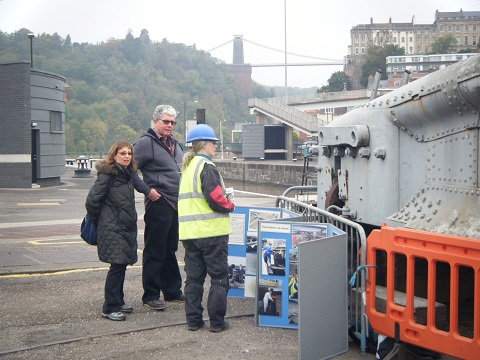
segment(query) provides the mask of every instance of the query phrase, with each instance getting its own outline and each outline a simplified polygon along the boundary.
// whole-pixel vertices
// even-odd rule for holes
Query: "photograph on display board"
[[[279,218],[280,214],[278,210],[274,211],[255,209],[251,209],[249,212],[248,232],[254,232],[256,235],[258,228],[258,223],[259,221],[268,220],[273,220]]]
[[[245,288],[245,258],[241,257],[229,256],[228,259],[229,266],[228,271],[228,276],[229,280],[230,288]]]
[[[290,249],[289,254],[289,272],[288,293],[289,307],[288,305],[289,317],[289,324],[298,324],[298,308],[299,310],[298,302],[299,288],[298,265],[298,261],[297,256],[298,254],[297,249]]]
[[[251,236],[247,236],[246,249],[246,274],[254,276],[257,275],[258,260],[257,256],[258,238],[255,234]]]
[[[262,275],[268,275],[285,276],[285,257],[286,239],[280,239],[262,238]]]
[[[314,240],[324,238],[327,236],[327,226],[321,226],[317,225],[313,226],[305,225],[297,225],[293,224],[292,229],[292,247],[297,247],[300,243]]]
[[[271,316],[282,317],[282,280],[277,280],[275,286],[259,286],[258,291],[258,297],[259,301],[258,308],[258,314],[265,316]]]

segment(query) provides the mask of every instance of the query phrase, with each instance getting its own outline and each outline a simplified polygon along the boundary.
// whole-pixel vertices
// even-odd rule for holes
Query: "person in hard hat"
[[[187,137],[187,142],[192,143],[192,149],[184,155],[183,162],[182,175],[180,183],[178,209],[179,217],[179,237],[185,249],[185,266],[186,278],[184,290],[185,298],[185,308],[188,330],[195,331],[204,326],[202,300],[204,289],[204,283],[207,273],[211,279],[207,305],[210,322],[210,332],[219,332],[228,329],[229,325],[224,319],[227,308],[227,293],[229,289],[228,241],[232,228],[229,215],[235,208],[234,203],[226,196],[223,180],[212,160],[218,139],[211,127],[205,124],[199,124],[191,129]]]

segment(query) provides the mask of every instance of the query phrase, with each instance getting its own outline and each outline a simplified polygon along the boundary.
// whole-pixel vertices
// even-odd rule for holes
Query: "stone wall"
[[[216,159],[214,161],[223,178],[227,180],[233,180],[250,183],[269,184],[275,185],[280,184],[290,186],[300,186],[302,183],[302,177],[304,169],[303,161],[294,163],[287,163],[280,161],[258,162],[254,162],[239,160],[220,160]],[[308,170],[308,185],[316,185],[317,173],[314,164],[310,163]]]

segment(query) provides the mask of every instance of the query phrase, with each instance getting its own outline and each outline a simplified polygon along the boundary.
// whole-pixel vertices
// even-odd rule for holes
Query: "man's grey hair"
[[[171,115],[175,117],[177,116],[177,112],[176,111],[172,106],[168,105],[158,105],[155,109],[153,115],[153,120],[162,120],[163,113],[164,114]]]

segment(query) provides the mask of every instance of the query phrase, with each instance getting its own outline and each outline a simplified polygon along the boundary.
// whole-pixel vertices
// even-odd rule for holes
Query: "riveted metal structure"
[[[325,209],[332,205],[339,207],[343,215],[354,221],[374,227],[380,227],[384,222],[392,226],[412,228],[433,232],[465,236],[480,239],[480,211],[479,162],[480,56],[476,55],[424,77],[356,108],[319,129],[320,156],[318,162],[318,206]]]

